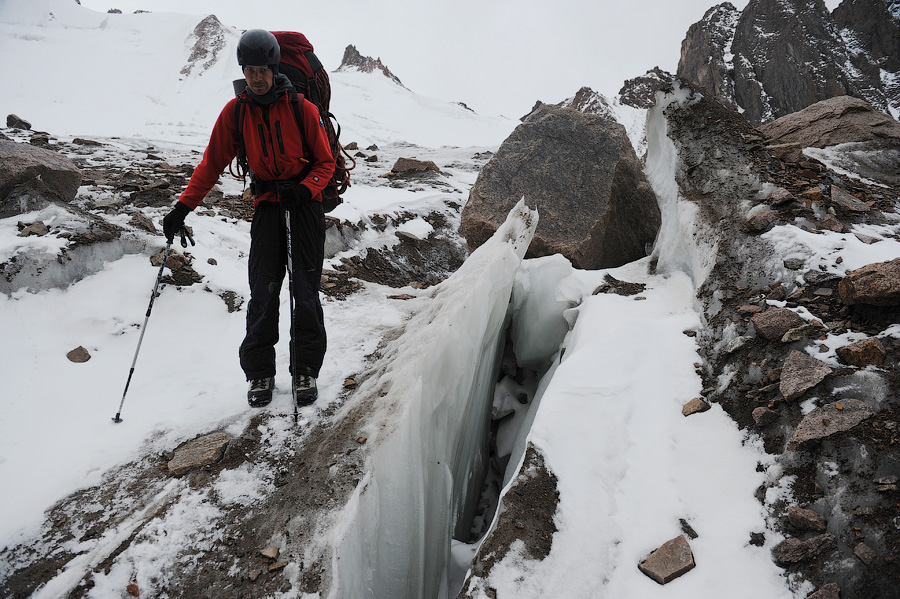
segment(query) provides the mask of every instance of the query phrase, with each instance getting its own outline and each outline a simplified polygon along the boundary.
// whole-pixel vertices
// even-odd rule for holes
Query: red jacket
[[[309,171],[300,182],[309,189],[314,200],[321,201],[321,194],[333,173],[335,164],[322,120],[317,107],[301,95],[303,127],[310,155],[304,157],[303,145],[291,105],[289,94],[283,93],[268,108],[268,120],[264,119],[266,109],[250,101],[243,104],[243,135],[249,167],[263,181],[291,179],[300,176],[309,163]],[[199,205],[237,154],[240,147],[240,140],[236,133],[234,117],[238,98],[234,98],[226,104],[215,123],[210,140],[199,165],[195,168],[187,187],[178,200],[193,210]],[[263,201],[277,202],[276,192],[268,192],[255,197],[254,206]],[[246,101],[248,97],[246,91],[239,97]]]

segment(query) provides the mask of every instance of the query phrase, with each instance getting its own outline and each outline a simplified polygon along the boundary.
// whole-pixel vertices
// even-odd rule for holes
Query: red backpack
[[[325,212],[330,212],[343,201],[341,196],[350,185],[350,172],[355,166],[355,160],[343,150],[339,140],[341,128],[336,118],[330,111],[331,89],[329,75],[313,51],[313,47],[304,34],[298,32],[282,31],[272,31],[278,42],[281,56],[278,70],[291,80],[294,90],[291,95],[291,103],[298,126],[302,130],[302,104],[297,97],[301,94],[311,101],[319,109],[336,165],[334,174],[322,193],[322,201]],[[237,159],[237,171],[231,171],[234,176],[244,179],[248,172],[245,148],[242,140]],[[237,102],[235,113],[235,124],[238,135],[242,135],[242,102]],[[243,78],[234,82],[235,94],[239,95],[245,88],[246,82]],[[304,137],[304,149],[307,142]]]

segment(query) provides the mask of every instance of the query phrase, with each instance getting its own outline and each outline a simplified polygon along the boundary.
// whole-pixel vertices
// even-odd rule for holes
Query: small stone
[[[18,235],[18,237],[40,236],[44,236],[49,233],[49,229],[43,222],[39,221],[24,228]]]
[[[738,313],[742,315],[748,315],[757,314],[765,310],[761,307],[756,305],[743,305],[737,308]]]
[[[230,440],[231,436],[223,432],[217,432],[194,439],[176,448],[174,458],[168,462],[168,471],[175,476],[180,476],[194,469],[215,463],[221,459]]]
[[[875,512],[875,508],[871,506],[860,506],[856,508],[854,513],[858,516],[863,517],[869,517],[874,516]]]
[[[853,234],[856,236],[858,240],[865,244],[870,245],[882,240],[883,239],[865,235],[858,233]]]
[[[780,391],[788,402],[798,398],[818,384],[832,373],[832,369],[819,360],[800,351],[792,351],[788,357],[782,369],[781,380],[779,386]]]
[[[361,445],[366,443],[367,441],[367,437],[365,437],[361,436],[356,439],[356,442]]]
[[[248,578],[251,582],[256,581],[256,579],[264,572],[260,569],[256,568],[251,570],[248,574]]]
[[[217,265],[217,260],[214,258],[209,258],[207,261],[208,264],[213,266]]]
[[[781,339],[782,343],[792,343],[813,336],[818,336],[822,330],[818,324],[812,323],[808,323],[798,327],[792,328],[783,335]]]
[[[757,426],[764,427],[778,420],[779,416],[778,412],[775,411],[766,407],[758,407],[752,411],[752,416]]]
[[[873,549],[864,543],[859,543],[854,549],[854,553],[865,565],[871,565],[877,558],[877,552]]]
[[[83,363],[88,361],[91,357],[90,353],[82,346],[78,346],[78,347],[68,352],[66,356],[71,362],[78,363]]]
[[[900,482],[900,478],[894,474],[889,476],[880,477],[872,481],[876,484],[883,485],[894,485]]]
[[[778,544],[772,551],[773,556],[778,563],[783,565],[802,562],[814,558],[835,545],[836,538],[829,533],[825,533],[803,541],[796,538],[790,538]]]
[[[277,559],[280,552],[280,548],[273,546],[269,546],[259,551],[260,555],[268,559],[275,560]]]
[[[872,208],[855,197],[847,191],[837,186],[833,185],[831,189],[831,200],[839,206],[847,210],[855,212],[869,212]]]
[[[771,308],[759,314],[752,316],[751,320],[758,335],[768,340],[780,339],[784,334],[790,330],[804,325],[805,321],[795,312],[788,308]]]
[[[665,584],[686,573],[695,567],[695,564],[690,546],[685,536],[681,535],[667,542],[655,551],[644,561],[639,564],[639,569],[646,575],[660,584]]]
[[[763,232],[768,230],[779,218],[779,212],[772,210],[768,210],[756,214],[745,221],[746,227],[749,232]]]
[[[787,270],[798,270],[802,269],[805,265],[805,260],[801,258],[787,258],[783,260],[783,264]]]
[[[688,402],[683,406],[682,413],[685,417],[698,413],[707,411],[711,407],[701,398],[694,398]]]
[[[817,186],[806,189],[802,193],[801,191],[801,196],[811,201],[816,202],[821,201],[822,197],[822,193],[821,189]]]
[[[268,569],[269,572],[273,572],[282,569],[288,565],[288,562],[279,562],[269,566]]]
[[[806,599],[840,599],[840,587],[834,583],[828,583],[820,588],[815,592],[809,595]]]
[[[140,593],[137,584],[133,583],[129,583],[126,588],[126,592],[130,595],[136,597],[138,597]]]
[[[885,360],[887,353],[881,341],[876,337],[870,337],[837,349],[836,352],[841,361],[850,365],[864,368],[870,365],[880,366]]]
[[[873,415],[874,411],[869,405],[862,401],[854,399],[844,399],[815,409],[803,418],[787,445],[788,450],[794,451],[828,437],[836,433],[850,430]],[[841,403],[842,409],[838,411],[836,403]]]
[[[827,525],[826,521],[821,516],[810,510],[792,506],[788,512],[788,520],[792,525],[801,530],[808,531],[825,532]]]

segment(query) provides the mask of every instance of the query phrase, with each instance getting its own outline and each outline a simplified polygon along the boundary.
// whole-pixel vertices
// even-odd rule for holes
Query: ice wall
[[[448,568],[451,538],[456,524],[467,526],[480,492],[498,360],[502,351],[511,293],[516,273],[537,226],[537,213],[527,208],[522,200],[490,240],[474,252],[457,272],[436,288],[428,304],[412,318],[404,334],[383,351],[383,373],[377,383],[380,389],[373,419],[366,428],[372,448],[365,475],[341,520],[347,524],[337,531],[333,564],[334,582],[329,597],[413,599],[442,598],[448,595]]]
[[[676,172],[680,165],[677,149],[668,135],[668,125],[665,113],[670,106],[692,102],[691,90],[681,87],[676,82],[673,93],[657,92],[657,104],[647,112],[647,155],[645,173],[658,199],[662,220],[662,224],[654,245],[653,256],[657,261],[657,267],[664,272],[679,270],[689,273],[695,288],[703,284],[715,264],[716,248],[714,235],[703,234],[698,208],[681,196],[676,179]]]

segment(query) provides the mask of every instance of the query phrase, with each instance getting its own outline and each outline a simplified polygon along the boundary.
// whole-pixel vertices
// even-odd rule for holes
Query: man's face
[[[243,66],[243,72],[248,85],[255,95],[264,95],[272,88],[274,81],[274,72],[267,67],[263,66]]]

